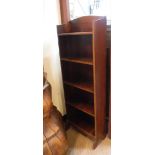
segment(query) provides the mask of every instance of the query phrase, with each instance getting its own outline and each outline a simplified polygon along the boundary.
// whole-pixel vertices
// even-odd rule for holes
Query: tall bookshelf
[[[94,141],[93,148],[95,148],[100,140],[104,139],[106,135],[106,80],[106,18],[101,16],[85,16],[72,20],[65,24],[57,26],[59,46],[61,64],[63,79],[65,98],[68,120],[71,125],[83,134],[87,136]]]

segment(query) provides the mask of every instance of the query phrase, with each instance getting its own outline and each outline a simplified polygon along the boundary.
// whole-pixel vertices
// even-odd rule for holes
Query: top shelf
[[[72,35],[70,36],[77,35],[92,35],[92,32],[73,32],[69,33],[61,33],[57,35],[60,36],[69,36]]]

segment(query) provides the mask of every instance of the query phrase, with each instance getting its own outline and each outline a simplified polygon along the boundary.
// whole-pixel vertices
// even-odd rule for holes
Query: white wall
[[[56,25],[61,24],[60,17],[60,11],[59,0],[44,0],[44,17],[43,15],[44,27],[43,31],[44,37],[43,57],[44,65],[44,69],[46,73],[47,71],[47,78],[50,83],[51,83],[52,87],[52,97],[53,103],[63,115],[66,113],[65,105],[63,88],[61,71],[59,54],[58,43],[57,32]]]

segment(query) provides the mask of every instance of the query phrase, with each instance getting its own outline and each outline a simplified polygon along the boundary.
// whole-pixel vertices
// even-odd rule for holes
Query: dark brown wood
[[[77,34],[75,33],[79,34],[78,33],[82,35],[81,32],[85,34],[87,32],[91,34],[93,31],[93,23],[97,21],[97,20],[104,19],[104,17],[102,16],[83,16],[79,18],[78,18],[68,22],[69,23],[62,24],[64,25],[59,25],[58,28],[58,35],[61,35],[62,32],[62,34],[65,33],[72,33],[75,34],[73,33]]]
[[[75,19],[71,21],[70,20],[71,26],[71,32],[93,32],[93,23],[97,21],[98,20],[104,18],[101,16],[82,16],[82,17]]]
[[[88,58],[61,58],[62,61],[66,61],[71,62],[84,64],[93,65],[93,63],[92,59]]]
[[[94,140],[94,147],[96,147],[100,140],[105,138],[106,134],[106,72],[106,50],[107,46],[106,33],[107,26],[106,25],[106,18],[101,16],[86,16],[70,21],[64,25],[58,26],[58,33],[60,54],[62,71],[63,80],[68,119],[71,125],[85,135],[89,137]]]
[[[84,122],[80,123],[82,122],[76,122],[74,119],[73,121],[69,120],[69,123],[77,130],[89,138],[93,140],[95,140],[94,131],[94,130],[93,126]]]
[[[109,24],[107,27],[107,77],[106,75],[107,79],[106,81],[107,87],[107,97],[106,95],[107,101],[107,107],[106,109],[107,113],[106,111],[107,123],[107,127],[108,137],[111,138],[111,27]]]
[[[80,131],[85,135],[95,140],[95,134],[94,121],[94,117],[90,117],[92,116],[85,114],[87,113],[83,113],[83,112],[76,109],[72,107],[67,105],[67,109],[69,113],[68,112],[69,117],[68,120],[69,118],[69,123],[78,130]]]
[[[68,23],[61,25],[60,24],[57,28],[57,30],[59,34],[62,33],[69,33],[71,30],[71,26],[69,22]]]
[[[109,65],[110,65],[109,67],[110,71],[110,75],[109,82],[110,80],[109,84],[110,83],[109,89],[110,87],[109,94],[109,116],[108,129],[108,137],[111,139],[111,47],[109,53],[110,51],[109,55],[110,54],[109,58],[110,56],[110,61]]]
[[[101,20],[97,20],[94,24],[93,31],[94,34],[93,39],[93,48],[94,74],[94,102],[96,119],[95,124],[95,130],[96,138],[98,139],[102,137],[103,138],[105,138],[106,134],[106,119],[105,121],[106,113],[106,19],[99,19]]]
[[[68,102],[65,104],[67,104],[79,110],[81,110],[81,111],[86,113],[89,114],[89,115],[94,117],[94,109],[92,104],[84,103],[85,102],[80,102],[72,103]]]
[[[60,4],[61,20],[62,24],[67,23],[70,19],[69,6],[69,0],[59,0]]]
[[[111,140],[111,98],[110,101],[109,112],[109,116],[108,129],[108,136]],[[110,95],[109,97],[111,97]]]
[[[82,82],[84,83],[80,82],[77,82],[75,83],[64,81],[64,84],[70,85],[70,86],[78,88],[82,90],[84,90],[88,92],[93,93],[93,85],[90,83]]]
[[[59,34],[59,36],[63,36],[74,35],[91,35],[93,33],[91,32],[73,32],[71,33],[63,33]]]
[[[91,59],[92,61],[92,35],[71,35],[69,36],[59,36],[59,46],[61,51],[60,54],[61,58],[70,58],[70,57],[79,59],[80,58]]]

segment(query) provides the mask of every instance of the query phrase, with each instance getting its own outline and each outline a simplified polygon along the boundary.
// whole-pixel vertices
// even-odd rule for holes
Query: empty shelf
[[[79,102],[73,103],[67,102],[68,105],[73,107],[79,110],[92,116],[94,116],[94,109],[92,104],[85,103],[83,102]]]
[[[89,122],[85,120],[79,119],[69,119],[69,123],[75,128],[90,138],[93,139],[95,138],[95,129],[93,123]]]
[[[62,61],[66,61],[71,62],[83,64],[93,65],[93,63],[92,59],[88,58],[61,58]]]
[[[70,82],[64,81],[64,84],[66,84],[70,86],[72,86],[78,88],[82,90],[84,90],[88,92],[93,93],[94,92],[93,89],[93,84],[85,82]]]
[[[70,35],[68,36],[73,35],[92,35],[92,32],[73,32],[69,33],[61,33],[57,35],[60,36],[67,36]]]

